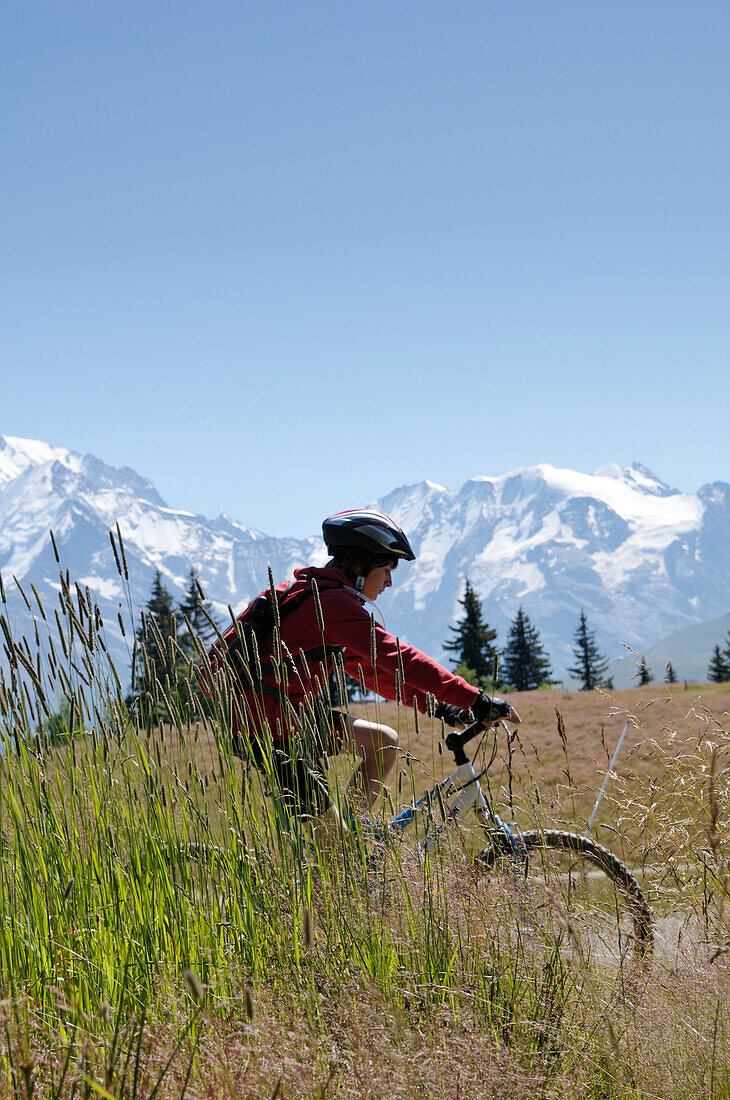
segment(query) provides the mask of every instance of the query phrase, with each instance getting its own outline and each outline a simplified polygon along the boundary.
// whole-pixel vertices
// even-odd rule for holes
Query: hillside
[[[647,649],[644,655],[655,680],[660,681],[664,678],[668,662],[672,663],[679,680],[706,681],[709,656],[716,645],[725,646],[730,628],[730,613],[715,619],[685,627],[663,638]],[[633,655],[611,663],[610,670],[617,687],[627,687],[636,676],[637,662]]]

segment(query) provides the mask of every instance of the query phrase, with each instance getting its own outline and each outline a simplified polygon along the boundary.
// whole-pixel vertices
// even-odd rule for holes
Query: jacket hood
[[[338,568],[306,566],[294,570],[294,577],[296,581],[312,578],[318,581],[323,580],[333,583],[345,585],[347,588],[351,586],[343,570]]]

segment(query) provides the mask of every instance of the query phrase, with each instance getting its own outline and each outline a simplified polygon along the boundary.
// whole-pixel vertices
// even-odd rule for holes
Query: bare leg
[[[361,758],[361,762],[351,780],[349,785],[358,787],[363,792],[367,807],[371,806],[382,792],[384,780],[393,768],[396,760],[398,741],[398,732],[387,726],[373,723],[360,719],[353,719],[348,716],[345,720],[352,740]]]

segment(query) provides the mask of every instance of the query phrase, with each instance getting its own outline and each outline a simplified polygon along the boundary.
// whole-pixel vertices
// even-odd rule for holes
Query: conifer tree
[[[209,648],[216,636],[216,629],[211,623],[211,618],[215,623],[215,618],[209,601],[207,600],[193,569],[190,568],[186,590],[184,598],[179,607],[181,621],[184,625],[187,619],[193,634],[200,641],[205,649]],[[180,643],[183,651],[194,656],[195,648],[190,632],[186,625],[181,633]]]
[[[589,630],[585,613],[581,610],[579,622],[574,633],[574,652],[575,665],[568,669],[569,674],[579,680],[581,684],[581,690],[591,690],[602,685],[608,666],[608,661],[600,652],[595,641],[595,631]]]
[[[653,681],[654,678],[652,672],[647,663],[645,656],[641,655],[638,668],[638,680],[640,687]]]
[[[730,630],[728,630],[727,636],[725,642],[722,652],[724,659],[730,669]]]
[[[665,682],[671,684],[676,683],[678,679],[671,660],[670,660],[667,665],[666,669]]]
[[[177,629],[172,596],[163,583],[160,572],[156,569],[152,584],[150,597],[141,618],[141,623],[136,631],[137,653],[134,688],[141,693],[154,694],[153,680],[168,690],[176,682],[177,651]]]
[[[453,666],[463,665],[474,673],[478,686],[486,686],[492,681],[496,651],[492,643],[496,637],[496,630],[490,628],[483,620],[481,602],[467,578],[464,598],[459,601],[465,612],[464,616],[457,626],[449,628],[455,637],[444,644],[444,649],[457,655],[452,661]]]
[[[721,651],[720,646],[715,645],[708,667],[707,675],[709,680],[713,682],[725,682],[730,680],[730,662],[725,655],[727,651]]]
[[[533,690],[544,683],[550,682],[551,668],[549,659],[545,654],[537,629],[531,623],[528,617],[520,607],[511,625],[506,648],[502,655],[501,676],[502,680],[512,685],[519,691]]]

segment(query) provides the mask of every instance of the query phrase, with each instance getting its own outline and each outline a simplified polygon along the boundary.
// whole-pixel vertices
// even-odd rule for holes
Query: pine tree
[[[672,684],[676,683],[678,679],[671,660],[670,660],[667,665],[666,669],[665,682]]]
[[[181,623],[189,623],[193,634],[201,643],[205,649],[209,648],[217,636],[215,626],[211,624],[211,618],[215,623],[215,618],[210,603],[206,598],[204,593],[192,568],[189,571],[188,582],[184,598],[179,607]],[[183,651],[194,656],[196,651],[190,632],[186,625],[181,634],[180,643]]]
[[[722,651],[722,654],[727,665],[730,669],[730,630],[728,630],[727,636],[724,647]]]
[[[641,655],[638,668],[638,680],[640,687],[653,681],[654,677],[647,663],[645,656]]]
[[[721,651],[720,646],[715,645],[708,667],[707,675],[709,680],[713,682],[725,682],[730,680],[730,662],[725,655],[727,651]]]
[[[480,686],[487,686],[492,681],[496,651],[492,643],[496,637],[496,630],[490,628],[483,620],[481,603],[475,591],[467,578],[464,598],[459,601],[465,612],[464,616],[457,626],[450,628],[454,638],[444,644],[444,649],[457,655],[451,662],[455,667],[463,664],[474,673]]]
[[[604,675],[608,667],[608,662],[599,651],[595,639],[595,632],[588,629],[585,613],[581,610],[579,622],[574,633],[574,647],[573,651],[576,665],[568,669],[569,674],[579,680],[581,684],[581,690],[591,690],[602,685]]]
[[[141,618],[141,623],[136,632],[137,644],[137,657],[133,689],[148,695],[155,694],[153,680],[169,690],[176,679],[177,653],[177,630],[172,596],[164,585],[160,572],[156,569],[152,584],[150,597]]]
[[[549,658],[545,655],[537,630],[531,623],[528,617],[520,607],[511,625],[506,648],[502,655],[501,676],[504,681],[512,685],[519,691],[532,690],[549,681],[552,673]]]

